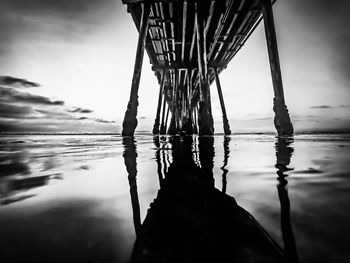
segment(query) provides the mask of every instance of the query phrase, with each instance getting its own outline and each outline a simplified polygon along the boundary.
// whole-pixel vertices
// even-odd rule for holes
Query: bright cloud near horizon
[[[12,101],[6,101],[3,95],[0,99],[0,131],[12,128],[30,130],[45,131],[50,127],[50,131],[120,132],[121,124],[128,102],[138,35],[133,20],[120,0],[78,0],[72,1],[22,0],[1,0],[0,5],[0,76],[9,76],[40,84],[40,86],[22,88],[23,83],[5,83],[0,79],[1,94],[11,94]],[[286,1],[278,0],[274,6],[275,18],[286,101],[296,131],[317,131],[350,130],[350,62],[349,57],[350,33],[347,27],[350,5],[349,1],[343,0],[328,1],[324,0],[300,0]],[[274,131],[272,106],[273,92],[263,25],[262,22],[242,49],[220,76],[232,132],[257,132]],[[139,94],[139,122],[138,131],[143,130],[150,131],[154,121],[159,87],[146,54],[145,54]],[[34,104],[29,101],[13,101],[14,93],[19,94],[27,93],[45,98],[50,102],[63,101],[63,105]],[[211,87],[213,111],[216,132],[222,132],[220,105],[214,83]],[[90,112],[83,113],[78,110],[86,109]]]

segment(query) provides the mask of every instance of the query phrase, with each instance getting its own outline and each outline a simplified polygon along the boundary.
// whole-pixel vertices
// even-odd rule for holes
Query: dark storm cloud
[[[64,101],[53,101],[47,97],[42,96],[29,93],[25,92],[18,91],[14,89],[10,88],[0,87],[0,101],[10,102],[25,103],[32,104],[53,105],[60,105],[60,106],[64,105]]]
[[[32,118],[32,115],[34,112],[31,106],[24,106],[14,105],[6,103],[1,103],[0,101],[0,117],[3,118]]]
[[[52,101],[48,98],[43,96],[35,95],[28,93],[24,93],[22,94],[17,95],[19,96],[15,96],[15,100],[16,99],[19,101],[27,102],[35,104],[52,105],[64,105],[64,101]]]
[[[17,87],[39,87],[40,85],[40,84],[26,80],[26,79],[15,78],[10,76],[0,76],[0,85],[7,85],[11,86],[14,85]]]
[[[74,113],[92,113],[93,111],[94,110],[79,108],[80,107],[76,108],[73,110],[69,110],[69,112]]]

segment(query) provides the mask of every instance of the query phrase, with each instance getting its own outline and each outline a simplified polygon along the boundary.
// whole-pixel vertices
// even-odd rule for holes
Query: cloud
[[[96,122],[103,123],[110,123],[108,124],[112,123],[115,123],[115,121],[109,121],[102,119],[95,119]]]
[[[273,120],[274,117],[270,117],[272,116],[268,117],[264,117],[256,118],[252,118],[249,120],[256,121],[264,121],[268,120],[269,121]]]
[[[43,128],[38,125],[33,125],[33,121],[31,120],[30,119],[31,124],[27,123],[24,122],[26,121],[15,119],[4,119],[0,117],[0,132],[26,132],[24,131],[38,132]]]
[[[69,110],[69,112],[74,113],[92,113],[93,111],[94,110],[79,108],[80,107],[76,108],[73,110]]]
[[[77,119],[77,118],[65,112],[61,111],[60,111],[57,109],[44,109],[46,110],[40,109],[36,109],[36,111],[44,115],[46,119],[64,120],[73,120]]]
[[[90,118],[83,116],[75,116],[69,113],[79,113],[83,114],[92,113],[92,110],[78,107],[74,107],[74,110],[69,110],[63,107],[65,102],[61,101],[51,101],[49,98],[29,93],[22,92],[9,88],[0,87],[0,117],[5,118],[22,119],[26,119],[43,118],[49,120],[90,120],[93,122],[110,124],[108,123],[115,123],[114,121],[110,121],[102,119]],[[57,107],[51,107],[53,106],[59,106]]]
[[[17,87],[27,87],[25,88],[34,87],[39,87],[40,85],[40,84],[26,80],[27,79],[16,78],[9,76],[0,76],[0,85],[8,85],[10,86],[14,85]]]
[[[5,103],[0,102],[0,117],[5,118],[32,118],[34,113],[34,112],[31,106],[22,106]]]
[[[0,101],[12,102],[23,103],[35,104],[50,105],[60,105],[60,106],[64,105],[64,101],[52,101],[50,98],[25,92],[15,90],[15,89],[10,88],[0,87]]]
[[[11,83],[5,87],[0,87],[0,132],[118,132],[117,128],[114,124],[115,122],[97,118],[96,117],[78,116],[76,114],[88,114],[93,112],[92,110],[78,107],[73,107],[73,109],[66,109],[64,101],[54,101],[47,97],[17,90],[19,83],[25,85],[32,82],[25,80],[11,77],[7,78],[1,77],[2,83]]]
[[[47,119],[46,118],[30,119],[2,119],[0,116],[0,132],[4,132],[15,133],[21,132],[28,133],[26,132],[37,133],[67,133],[75,132],[79,133],[84,132],[84,133],[95,132],[120,132],[120,127],[117,125],[113,125],[109,123],[103,123],[93,122],[81,121],[77,119],[71,120]]]
[[[314,109],[332,109],[333,107],[329,105],[321,105],[319,106],[312,106],[309,108]]]

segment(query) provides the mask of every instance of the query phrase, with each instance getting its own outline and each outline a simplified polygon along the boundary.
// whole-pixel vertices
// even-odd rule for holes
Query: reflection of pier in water
[[[210,85],[215,81],[222,111],[224,131],[227,135],[231,133],[224,102],[224,98],[219,78],[219,74],[223,71],[249,38],[262,20],[264,21],[265,31],[274,93],[273,108],[275,115],[274,123],[279,135],[293,135],[293,128],[285,102],[272,6],[275,0],[149,0],[122,0],[133,19],[139,33],[129,102],[124,117],[122,134],[128,136],[133,135],[137,124],[138,93],[143,62],[144,50],[146,50],[159,84],[158,103],[154,125],[153,134],[174,134],[179,133],[209,135],[214,134],[214,125],[211,102]]]
[[[230,137],[225,137],[224,144],[223,186],[221,191],[215,188],[213,175],[214,157],[214,137],[206,137],[176,136],[174,137],[164,137],[164,142],[158,137],[153,138],[157,148],[156,157],[160,187],[157,196],[148,210],[145,220],[141,224],[140,210],[137,193],[136,180],[136,160],[137,156],[135,142],[133,138],[124,138],[124,155],[126,167],[129,174],[130,191],[137,239],[135,243],[131,261],[136,262],[222,262],[226,259],[239,262],[298,262],[294,236],[292,230],[290,216],[290,205],[287,191],[285,187],[287,183],[285,172],[289,163],[293,150],[290,145],[291,139],[278,138],[276,145],[276,151],[277,161],[276,165],[279,183],[278,190],[281,207],[281,227],[285,250],[281,249],[258,222],[245,210],[238,205],[233,197],[225,194],[227,170],[225,168],[228,162]]]

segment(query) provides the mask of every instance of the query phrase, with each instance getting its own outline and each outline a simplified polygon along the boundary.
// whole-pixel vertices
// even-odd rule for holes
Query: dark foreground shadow
[[[161,186],[155,199],[148,210],[145,220],[141,225],[138,203],[134,200],[137,196],[136,182],[129,172],[129,178],[134,216],[134,220],[137,237],[131,257],[131,262],[243,262],[287,262],[286,256],[284,252],[262,227],[248,212],[238,205],[234,198],[224,193],[227,185],[223,184],[223,192],[214,187],[213,167],[214,149],[214,137],[195,137],[195,142],[191,136],[185,137],[174,136],[170,138],[169,143],[172,150],[172,160],[171,165],[166,157],[165,150],[161,148],[157,137],[154,142],[157,147],[156,159],[158,164],[158,174]],[[134,148],[132,139],[124,140],[125,152],[125,162],[128,171],[136,171],[136,167],[130,167],[136,164],[136,154],[130,153]],[[223,183],[227,173],[224,169]],[[224,167],[228,161],[224,160]]]

